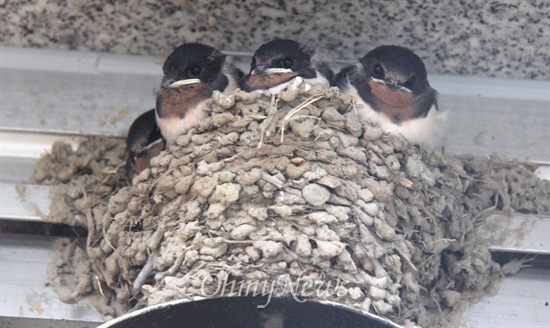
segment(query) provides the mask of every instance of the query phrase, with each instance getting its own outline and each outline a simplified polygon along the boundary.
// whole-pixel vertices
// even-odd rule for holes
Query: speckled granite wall
[[[431,73],[438,73],[515,78],[550,79],[550,0],[508,0],[494,1],[484,0],[380,1],[334,1],[328,0],[276,1],[264,0],[250,1],[228,0],[213,1],[99,0],[0,0],[0,41],[3,45],[86,50],[163,56],[182,42],[197,41],[208,43],[224,50],[239,51],[252,51],[262,43],[274,37],[283,37],[306,41],[323,49],[329,58],[354,59],[363,55],[373,47],[384,44],[396,44],[410,47],[424,59]]]

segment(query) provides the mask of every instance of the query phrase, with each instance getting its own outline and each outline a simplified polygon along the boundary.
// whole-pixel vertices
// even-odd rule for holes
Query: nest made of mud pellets
[[[106,166],[118,169],[114,175],[95,172],[75,175],[64,180],[65,189],[75,188],[74,198],[64,200],[67,208],[83,214],[89,232],[85,255],[86,259],[78,285],[66,299],[76,300],[94,289],[99,292],[100,311],[107,316],[121,315],[131,309],[178,299],[200,299],[205,297],[242,296],[243,288],[270,288],[274,296],[293,296],[332,301],[390,318],[401,324],[435,326],[445,323],[471,299],[495,288],[502,276],[511,270],[493,261],[487,245],[480,243],[473,232],[476,226],[495,210],[529,203],[529,212],[548,212],[548,186],[536,178],[528,167],[499,158],[456,157],[437,151],[422,152],[401,138],[385,135],[375,127],[364,128],[353,108],[352,99],[336,90],[296,83],[276,97],[238,91],[228,97],[215,93],[209,109],[211,115],[196,128],[178,138],[177,146],[163,152],[151,161],[151,168],[140,173],[130,186],[120,186],[121,164],[116,155],[102,161]],[[65,250],[68,243],[63,241],[59,257],[50,270],[54,286],[66,284],[67,267],[77,266]],[[498,178],[511,172],[531,186],[531,195],[519,187],[510,194],[501,191],[512,182]],[[133,291],[132,284],[146,263],[152,266],[152,274],[139,289]],[[119,188],[108,197],[94,195],[100,181],[112,183],[111,190]],[[40,169],[42,179],[61,180],[54,174],[49,176]],[[117,154],[117,147],[106,149]],[[97,147],[108,147],[99,141]],[[304,292],[304,283],[311,287]]]

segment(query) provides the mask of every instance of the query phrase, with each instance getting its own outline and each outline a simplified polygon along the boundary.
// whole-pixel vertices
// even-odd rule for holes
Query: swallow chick
[[[328,64],[320,60],[315,50],[295,41],[286,39],[277,39],[266,43],[259,47],[254,53],[249,74],[245,77],[243,89],[248,92],[256,90],[267,90],[272,94],[277,94],[286,88],[293,79],[299,76],[309,83],[329,86],[332,80],[333,74]]]
[[[198,43],[187,43],[176,48],[168,57],[163,66],[164,75],[162,81],[160,91],[157,92],[155,112],[155,119],[167,146],[175,145],[177,137],[185,133],[205,118],[206,114],[204,110],[214,91],[218,90],[224,94],[229,94],[238,87],[240,83],[239,75],[242,74],[227,58],[224,54],[212,47]]]
[[[441,145],[443,140],[443,123],[444,115],[438,110],[437,93],[428,83],[426,67],[421,59],[409,49],[398,46],[388,45],[376,48],[365,55],[356,65],[345,68],[335,76],[335,83],[342,91],[351,95],[355,101],[355,107],[361,119],[368,121],[372,124],[380,126],[385,133],[402,136],[412,143],[417,144],[422,147],[433,148]]]
[[[164,73],[160,89],[156,94],[156,107],[140,115],[131,125],[126,140],[129,155],[126,164],[127,174],[130,181],[144,169],[150,166],[150,159],[158,155],[167,146],[174,145],[178,136],[185,133],[192,127],[196,126],[205,116],[204,109],[214,90],[218,90],[226,94],[240,86],[243,74],[229,62],[225,55],[210,46],[197,43],[189,43],[176,48],[168,57],[163,66]]]
[[[129,181],[132,181],[135,176],[144,169],[149,167],[151,158],[157,156],[165,147],[164,141],[155,120],[155,110],[151,109],[138,117],[132,124],[127,135],[126,142],[129,153],[126,163],[126,170]]]

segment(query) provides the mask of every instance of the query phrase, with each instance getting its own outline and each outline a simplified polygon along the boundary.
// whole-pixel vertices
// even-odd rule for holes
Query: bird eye
[[[202,71],[202,68],[198,66],[196,66],[191,69],[191,73],[196,76],[200,75]]]
[[[374,64],[373,71],[374,75],[378,77],[384,77],[384,70],[380,64],[376,64],[375,66]]]
[[[403,84],[408,88],[410,88],[414,86],[416,82],[416,78],[413,76],[412,76]]]
[[[286,58],[283,62],[283,66],[287,68],[291,68],[293,66],[294,62],[292,59],[288,58]]]

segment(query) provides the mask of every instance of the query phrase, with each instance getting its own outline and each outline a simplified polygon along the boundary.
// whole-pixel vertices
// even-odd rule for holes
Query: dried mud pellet
[[[253,243],[254,247],[260,250],[264,258],[272,258],[278,255],[282,252],[283,248],[284,248],[282,243],[274,241],[266,240],[258,240]]]
[[[378,313],[382,314],[383,315],[390,313],[393,309],[393,307],[389,304],[382,300],[374,300],[372,304],[377,309]]]
[[[383,300],[387,298],[388,294],[388,292],[384,290],[374,286],[370,286],[369,289],[369,295],[370,297],[375,299],[376,300]]]
[[[333,215],[329,214],[325,212],[313,212],[315,213],[310,213],[308,217],[319,225],[324,224],[326,224],[338,222],[338,219]]]
[[[229,123],[234,121],[237,119],[233,114],[226,112],[222,113],[220,113],[212,116],[212,120],[211,124],[217,127],[218,127],[229,124]]]
[[[328,123],[336,127],[341,129],[345,128],[346,124],[346,117],[338,112],[334,107],[328,107],[323,111],[322,116],[322,118]]]
[[[357,200],[356,204],[358,204],[361,208],[364,211],[369,215],[373,217],[377,216],[379,208],[379,205],[375,202],[368,203],[364,202],[361,200]]]
[[[379,165],[372,164],[369,169],[370,169],[375,176],[382,180],[386,180],[387,181],[391,179],[392,175],[391,171],[389,170],[387,166],[377,166]]]
[[[361,181],[362,187],[365,187],[371,191],[374,195],[376,200],[380,202],[386,202],[391,200],[393,196],[393,191],[394,187],[393,184],[390,184],[385,181],[377,181],[371,178],[366,178]]]
[[[383,131],[378,127],[374,127],[369,125],[365,127],[365,132],[364,130],[363,138],[368,141],[376,140],[380,138],[383,134]]]
[[[342,185],[342,181],[339,179],[331,175],[326,175],[321,178],[314,181],[321,185],[323,185],[332,189],[334,189]]]
[[[330,241],[340,241],[340,238],[336,232],[332,230],[325,224],[322,224],[316,231],[316,235],[319,240]]]
[[[235,144],[239,139],[240,135],[239,133],[235,132],[229,132],[231,133],[217,135],[214,139],[215,140],[219,142],[221,146],[227,146]]]
[[[228,246],[227,244],[220,244],[215,247],[205,246],[201,247],[199,251],[199,254],[204,255],[208,255],[217,258],[221,257],[227,250]]]
[[[213,175],[215,176],[211,176],[201,177],[197,178],[191,188],[192,192],[193,192],[200,196],[205,198],[210,196],[214,191],[214,190],[217,186],[219,181],[217,175]]]
[[[196,200],[191,200],[193,201],[186,202],[185,207],[186,205],[187,212],[187,216],[191,219],[195,219],[199,217],[201,213],[201,204]]]
[[[423,165],[421,161],[417,158],[412,156],[409,156],[406,161],[405,169],[407,176],[414,178],[419,178],[423,170]]]
[[[303,176],[307,181],[315,180],[320,179],[326,175],[327,175],[327,171],[319,167],[318,167],[314,170],[316,171],[305,172]]]
[[[394,229],[389,225],[385,222],[381,220],[378,218],[374,218],[374,222],[375,228],[377,233],[382,239],[391,241],[396,239],[397,238],[398,238],[396,233]]]
[[[342,172],[345,178],[355,178],[359,173],[359,166],[354,163],[355,162],[349,161],[351,162],[346,163],[343,165],[342,166]]]
[[[336,148],[336,152],[342,156],[350,158],[360,163],[365,163],[366,161],[366,155],[364,151],[363,150],[356,147],[343,147],[341,144],[340,146]]]
[[[276,169],[280,171],[284,171],[287,167],[291,166],[290,164],[290,160],[289,158],[285,156],[280,156],[282,157],[274,158],[273,160]],[[284,180],[284,176],[281,176],[280,180]]]
[[[352,205],[352,202],[349,200],[343,197],[341,197],[331,193],[328,201],[326,202],[329,204],[337,205],[348,206]]]
[[[296,261],[292,261],[290,264],[289,269],[289,273],[294,276],[299,276],[303,273],[303,269],[300,264],[300,263]]]
[[[158,191],[166,194],[166,193],[171,191],[175,189],[174,188],[176,184],[176,180],[173,176],[167,175],[164,176],[158,180],[157,187],[156,187]]]
[[[195,172],[200,175],[209,175],[216,172],[220,171],[224,167],[224,163],[222,162],[216,162],[208,164],[204,161],[200,161],[197,165],[196,170]]]
[[[335,149],[330,141],[315,141],[312,147],[315,149],[319,150],[323,149],[330,150]]]
[[[225,95],[217,90],[215,90],[212,95],[212,99],[214,103],[220,106],[220,111],[225,110],[230,108],[235,104],[235,100],[236,96],[234,94],[226,95]],[[216,108],[218,107],[214,106],[212,107]]]
[[[315,138],[315,140],[327,141],[328,140],[332,137],[337,136],[337,135],[335,131],[331,129],[324,128],[317,126],[313,131],[313,135]]]
[[[372,226],[374,223],[374,218],[370,216],[364,212],[359,208],[354,208],[353,207],[352,212],[364,225],[368,226]]]
[[[351,147],[355,146],[359,143],[359,139],[356,137],[340,131],[339,131],[337,132],[336,132],[339,139],[340,140],[343,147]]]
[[[283,261],[279,261],[279,262],[272,263],[268,268],[265,269],[270,270],[276,272],[284,272],[286,269],[288,265],[287,263]]]
[[[162,241],[166,228],[166,226],[160,226],[153,234],[150,238],[148,238],[146,242],[147,248],[147,249],[152,250],[156,250]]]
[[[311,183],[303,187],[302,194],[303,198],[310,204],[313,206],[321,206],[327,202],[330,196],[330,193],[326,187],[313,183]]]
[[[329,162],[329,163],[339,159],[339,156],[334,150],[330,149],[319,149],[315,151],[317,155],[316,157],[318,161],[325,162]]]
[[[310,164],[306,162],[299,165],[287,165],[285,171],[288,176],[292,179],[297,179],[301,178],[304,173],[311,170],[311,164]]]
[[[338,255],[344,250],[345,246],[344,244],[338,241],[330,241],[316,240],[317,246],[317,250],[320,257],[328,259],[332,258]]]
[[[386,300],[390,305],[397,306],[401,303],[401,299],[398,295],[392,294],[388,294],[386,298]]]
[[[259,181],[261,179],[263,171],[259,168],[253,168],[249,171],[247,171],[241,170],[237,171],[237,175],[236,179],[237,183],[238,183],[245,186],[252,185]]]
[[[252,207],[248,209],[247,213],[252,217],[260,221],[263,221],[267,219],[268,217],[268,213],[266,208],[262,207]]]
[[[274,205],[268,207],[268,210],[281,217],[282,218],[286,218],[291,216],[292,214],[292,209],[290,206],[286,205]]]
[[[109,199],[108,205],[107,209],[110,213],[115,214],[122,212],[127,206],[132,196],[131,189],[128,187],[124,187],[126,188],[121,188],[118,192]]]
[[[261,155],[280,156],[291,156],[296,148],[296,146],[292,145],[285,144],[278,146],[262,145],[262,147],[257,150],[258,155],[263,156]]]
[[[142,209],[142,207],[141,203],[138,199],[134,198],[132,198],[129,202],[127,206],[127,210],[130,215],[134,215],[135,216],[140,214]]]
[[[344,185],[342,185],[334,189],[335,193],[339,196],[347,199],[351,201],[355,201],[357,198],[357,190],[354,188]]]
[[[258,249],[254,247],[250,246],[247,246],[245,250],[246,253],[252,261],[257,261],[259,260],[261,255]]]
[[[300,195],[296,195],[292,193],[288,193],[287,191],[278,191],[276,194],[275,198],[275,202],[278,204],[291,205],[297,204],[301,205],[305,205],[306,203],[304,199],[302,197],[300,193]]]
[[[242,240],[246,239],[249,235],[251,233],[257,230],[258,229],[254,226],[249,224],[243,224],[233,229],[230,233],[230,237],[235,240]]]
[[[343,115],[347,118],[346,122],[346,126],[347,130],[352,136],[356,137],[360,137],[363,133],[363,125],[360,121],[358,115],[354,112],[350,112]]]
[[[217,230],[221,225],[223,223],[218,220],[213,220],[218,218],[228,207],[228,205],[224,203],[212,203],[214,204],[210,204],[204,214],[205,217],[212,220],[208,222],[209,226],[213,229]]]
[[[367,156],[371,162],[377,165],[385,165],[385,160],[380,157],[376,152],[371,149],[368,149],[367,152]]]
[[[236,176],[236,174],[232,172],[227,170],[224,170],[220,172],[219,177],[219,181],[222,183],[228,183],[233,182]]]
[[[392,171],[397,171],[399,170],[401,166],[399,160],[396,155],[390,155],[386,157],[385,162],[386,166]]]
[[[357,268],[353,259],[348,251],[344,249],[337,257],[337,262],[347,271],[352,273],[357,271]]]
[[[76,199],[82,196],[82,187],[78,186],[74,184],[70,184],[66,192],[66,195],[71,198],[74,199]]]
[[[392,155],[394,152],[393,146],[392,145],[385,142],[381,139],[377,140],[375,142],[380,148],[384,155]]]
[[[315,125],[311,119],[306,119],[301,122],[297,120],[290,120],[289,125],[293,133],[294,133],[300,138],[306,140],[312,135]]]
[[[336,137],[331,137],[328,141],[331,147],[334,148],[338,147],[340,144],[340,139]]]
[[[351,297],[352,300],[358,300],[363,298],[364,296],[364,294],[359,287],[352,287],[347,290],[347,294]]]
[[[181,240],[187,240],[196,235],[196,233],[200,231],[201,229],[200,224],[199,226],[199,221],[195,220],[196,221],[186,222],[188,223],[181,222],[180,225],[181,229],[178,230],[177,235]],[[153,249],[155,248],[151,247],[149,248]],[[159,230],[161,230],[160,227]],[[161,229],[164,230],[166,229]]]
[[[374,194],[368,189],[367,188],[363,188],[357,191],[357,196],[362,200],[367,203],[371,202],[374,198]]]
[[[209,199],[210,203],[232,204],[238,200],[242,189],[241,185],[233,183],[223,183],[225,184],[217,185],[213,195]]]
[[[254,196],[258,194],[259,194],[260,190],[258,186],[254,185],[250,185],[252,186],[244,186],[241,194],[243,195],[250,196]]]
[[[434,199],[431,204],[431,208],[437,213],[442,213],[446,207],[447,205],[447,201],[445,197],[443,196],[441,196]]]
[[[330,214],[334,216],[337,220],[341,222],[345,222],[348,221],[351,211],[348,207],[331,205],[325,204],[324,209]]]
[[[200,132],[204,132],[206,131],[212,126],[213,118],[212,116],[207,116],[200,121],[196,127],[197,131]],[[196,142],[200,142],[200,140],[198,139],[193,140],[193,137],[192,140],[195,144],[195,140]],[[205,143],[209,141],[204,142]]]
[[[403,186],[399,184],[400,185],[396,185],[394,192],[396,196],[403,200],[406,200],[409,196],[409,191]]]
[[[313,150],[307,151],[309,150],[297,149],[295,152],[295,158],[303,158],[304,161],[315,161],[317,157],[315,152]],[[293,163],[296,164],[301,164],[299,163]]]

